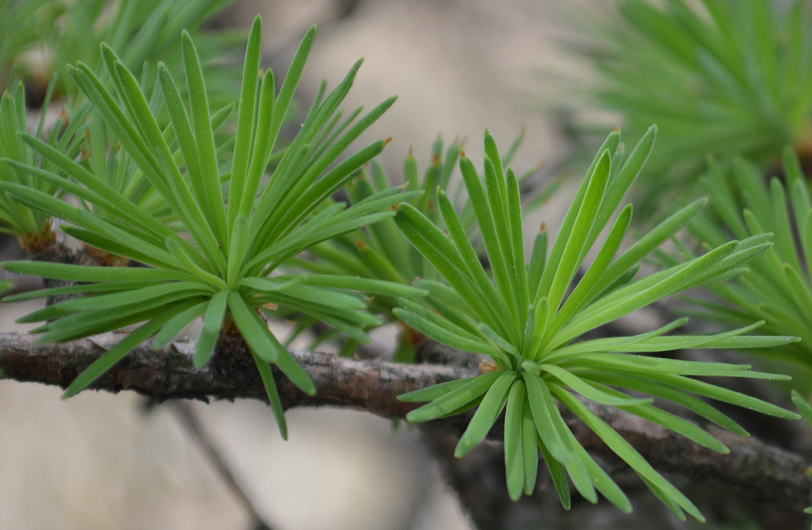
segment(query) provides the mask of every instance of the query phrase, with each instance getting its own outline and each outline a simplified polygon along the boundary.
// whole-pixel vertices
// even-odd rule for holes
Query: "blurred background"
[[[257,12],[264,16],[266,62],[284,71],[303,32],[312,24],[319,24],[319,36],[304,77],[301,94],[307,102],[324,78],[335,83],[359,56],[366,60],[347,104],[372,103],[398,93],[399,100],[367,136],[393,137],[382,160],[396,175],[410,147],[424,165],[435,136],[467,138],[465,148],[476,161],[481,155],[481,136],[486,127],[505,146],[524,128],[527,137],[514,165],[525,169],[545,162],[551,174],[568,152],[568,144],[557,132],[556,116],[540,105],[567,95],[543,73],[570,68],[558,37],[568,32],[567,20],[560,11],[564,7],[577,14],[570,2],[459,0],[309,0],[238,0],[215,19],[218,26],[246,28]],[[0,380],[0,529],[247,529],[254,523],[238,497],[219,477],[198,441],[181,424],[179,410],[168,403],[149,408],[143,398],[126,392],[116,395],[89,391],[63,402],[58,388]],[[417,430],[355,411],[322,409],[294,410],[289,413],[290,441],[282,442],[267,407],[259,402],[242,401],[234,403],[190,404],[190,409],[262,518],[274,529],[461,529],[473,528],[425,447]],[[554,227],[571,190],[563,189],[556,201],[536,213],[531,223],[546,222]],[[0,305],[1,331],[20,330],[13,319],[32,308],[31,304]],[[3,259],[11,259],[15,251],[9,241]]]

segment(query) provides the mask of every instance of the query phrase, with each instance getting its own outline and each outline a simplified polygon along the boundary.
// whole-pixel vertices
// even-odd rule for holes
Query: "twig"
[[[654,465],[662,470],[683,474],[695,480],[724,487],[756,502],[768,503],[789,511],[799,510],[812,502],[812,482],[805,472],[809,464],[799,456],[767,445],[757,439],[740,437],[711,429],[730,449],[730,455],[721,455],[698,446],[667,429],[617,409],[591,404],[591,409],[628,440]],[[356,408],[389,418],[403,417],[414,405],[397,401],[397,395],[443,381],[476,375],[470,368],[427,365],[409,365],[349,359],[315,352],[294,352],[295,357],[315,382],[318,394],[313,397],[303,394],[284,377],[277,377],[284,407],[329,405]],[[264,398],[263,387],[257,375],[244,371],[225,373],[194,369],[191,359],[192,343],[178,342],[165,350],[155,351],[143,345],[94,384],[94,388],[113,392],[128,389],[162,400],[173,398],[209,399]],[[30,336],[7,333],[0,335],[0,367],[6,378],[67,386],[76,375],[116,340],[113,334],[57,345],[36,345]],[[564,414],[579,441],[597,454],[607,456],[611,453],[592,432],[570,414]],[[467,419],[456,415],[436,423],[459,435]],[[496,427],[490,435],[497,439],[501,428]]]
[[[251,518],[250,529],[255,530],[271,530],[271,526],[260,515],[244,489],[237,480],[229,465],[220,453],[188,403],[181,401],[173,401],[170,405],[182,425],[186,430],[196,441],[205,454],[207,459],[215,469],[220,478],[240,503]]]

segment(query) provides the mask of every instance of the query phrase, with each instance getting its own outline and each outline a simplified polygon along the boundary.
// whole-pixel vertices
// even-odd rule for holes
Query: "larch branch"
[[[658,469],[681,474],[702,482],[722,486],[754,500],[797,511],[812,503],[812,480],[807,474],[809,463],[800,456],[766,444],[754,438],[745,438],[708,428],[730,448],[730,454],[722,455],[701,447],[661,426],[614,408],[590,404],[591,409],[628,440]],[[318,394],[312,397],[301,392],[281,375],[277,377],[280,395],[286,408],[301,406],[340,406],[363,410],[387,418],[401,418],[415,405],[396,400],[399,394],[449,380],[477,375],[474,368],[424,364],[405,364],[345,358],[323,353],[298,351],[293,355],[315,382]],[[191,357],[193,343],[178,341],[161,350],[153,350],[145,345],[138,348],[93,385],[93,389],[113,392],[131,390],[158,400],[181,398],[206,400],[247,398],[264,399],[263,385],[253,370],[227,371],[194,368]],[[0,370],[5,378],[67,387],[74,377],[121,337],[115,333],[63,344],[36,344],[32,336],[13,333],[0,333]],[[580,421],[564,413],[578,440],[587,448],[604,456],[612,456],[604,444]],[[464,426],[466,418],[457,416],[435,422],[458,434]],[[492,434],[498,436],[501,429],[498,425]]]

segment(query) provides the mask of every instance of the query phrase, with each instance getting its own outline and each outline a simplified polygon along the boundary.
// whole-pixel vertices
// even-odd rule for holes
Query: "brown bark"
[[[713,431],[731,450],[730,455],[721,455],[700,447],[664,428],[613,408],[590,404],[591,408],[628,440],[658,469],[678,473],[700,482],[724,487],[754,501],[769,504],[788,511],[796,511],[812,503],[812,480],[805,474],[809,463],[799,456],[765,444],[755,438],[743,438],[723,432]],[[361,409],[386,418],[402,418],[414,405],[396,400],[399,394],[451,379],[476,375],[472,368],[429,365],[407,365],[376,361],[349,359],[316,352],[295,352],[296,359],[315,381],[318,393],[315,397],[305,396],[283,377],[278,375],[279,390],[285,407],[333,405]],[[156,352],[145,346],[140,347],[96,383],[93,388],[108,391],[132,390],[159,400],[176,398],[207,399],[264,398],[263,386],[253,371],[196,370],[191,361],[192,343],[178,342]],[[8,333],[0,335],[0,369],[8,379],[67,386],[77,374],[118,339],[114,334],[57,345],[36,345],[30,336]],[[602,456],[611,458],[609,451],[580,421],[566,415],[574,433],[584,446]],[[467,418],[458,416],[432,423],[454,434],[460,434]],[[498,438],[500,429],[496,427],[490,436]]]

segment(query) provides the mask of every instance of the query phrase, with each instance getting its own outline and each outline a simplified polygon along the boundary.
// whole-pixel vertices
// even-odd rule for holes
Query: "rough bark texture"
[[[700,447],[662,427],[613,408],[590,404],[591,408],[635,446],[656,468],[681,474],[702,483],[719,486],[753,500],[789,511],[797,511],[812,503],[812,481],[806,474],[808,463],[801,457],[767,445],[754,438],[747,439],[716,431],[719,437],[731,450],[730,455],[721,455]],[[314,380],[318,391],[315,397],[306,396],[280,375],[277,380],[284,407],[329,405],[351,407],[389,418],[401,417],[415,405],[397,401],[397,395],[443,381],[476,374],[473,368],[430,365],[407,365],[376,361],[350,359],[314,352],[296,352],[294,356]],[[254,370],[195,369],[191,361],[192,343],[177,342],[157,352],[144,346],[137,349],[95,384],[94,389],[110,391],[132,390],[159,400],[176,398],[207,399],[264,398],[263,388]],[[0,335],[0,367],[6,378],[50,384],[66,387],[78,373],[121,336],[110,334],[60,345],[36,345],[30,336],[7,333]],[[610,460],[614,458],[596,436],[571,415],[565,415],[577,437],[587,448]],[[432,423],[436,427],[457,436],[466,423],[466,417],[456,416]],[[490,436],[499,438],[502,426],[496,426]]]
[[[301,392],[283,376],[277,374],[279,391],[285,407],[331,405],[357,408],[388,418],[401,417],[414,406],[395,399],[399,394],[451,379],[470,376],[472,371],[459,368],[424,365],[409,365],[342,358],[334,355],[315,352],[294,352],[295,357],[317,384],[317,396],[311,397]],[[251,370],[238,370],[211,363],[215,368],[195,369],[191,360],[194,344],[178,341],[161,350],[153,350],[146,346],[140,346],[93,385],[94,389],[112,392],[131,390],[160,401],[174,398],[207,399],[265,398],[264,389],[253,365]],[[121,338],[121,334],[110,333],[63,344],[35,344],[34,337],[13,333],[0,333],[0,367],[6,378],[56,385],[65,388],[81,371]],[[250,361],[250,355],[246,350],[243,356]]]

